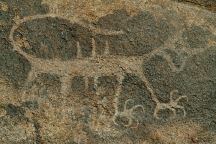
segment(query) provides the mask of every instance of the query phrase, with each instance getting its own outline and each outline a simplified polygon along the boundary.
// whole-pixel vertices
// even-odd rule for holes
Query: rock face
[[[216,4],[214,0],[174,0],[178,2],[183,2],[189,4],[195,5],[200,7],[208,9],[208,10],[213,11],[215,12],[216,10]]]
[[[212,6],[211,12],[196,5],[171,0],[131,1],[122,0],[102,1],[93,0],[81,1],[71,0],[47,0],[41,1],[25,0],[21,1],[2,0],[0,4],[0,117],[0,143],[10,144],[14,143],[27,144],[33,143],[72,144],[135,144],[174,143],[178,144],[203,143],[216,143],[216,15],[214,11],[215,2],[210,0],[208,8]],[[197,1],[200,6],[204,1]]]

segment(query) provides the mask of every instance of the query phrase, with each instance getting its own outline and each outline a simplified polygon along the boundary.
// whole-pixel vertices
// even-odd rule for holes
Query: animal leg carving
[[[159,100],[158,100],[156,95],[155,95],[154,91],[151,86],[151,85],[148,80],[144,74],[140,73],[139,75],[138,73],[139,78],[143,81],[147,89],[150,93],[152,99],[155,103],[159,103]]]
[[[79,41],[77,41],[77,58],[82,58],[82,52],[81,47]]]
[[[96,91],[96,95],[100,95],[100,91],[98,90],[98,86],[99,80],[98,82],[99,77],[97,76],[95,76],[94,79],[94,90]]]
[[[122,84],[124,79],[124,75],[118,75],[117,78],[118,83],[115,93],[114,103],[115,113],[116,115],[118,112],[119,97],[120,96],[122,89]]]
[[[110,50],[109,43],[107,40],[105,44],[105,48],[104,55],[106,56],[110,54],[110,51],[109,48]]]
[[[33,69],[29,72],[26,82],[30,82],[34,80],[37,76],[38,75],[36,71]]]
[[[88,77],[85,76],[84,79],[85,87],[85,91],[88,91],[89,86]]]
[[[153,116],[154,117],[157,119],[160,119],[158,115],[160,109],[158,109],[157,105],[154,111]]]
[[[96,43],[94,38],[92,38],[92,57],[95,58],[96,56]]]
[[[32,82],[36,79],[37,75],[39,75],[39,71],[38,73],[33,67],[28,74],[28,75],[23,88],[24,90],[25,91],[32,86]]]
[[[68,76],[64,76],[62,77],[61,78],[61,94],[66,95],[68,95],[70,91],[71,85],[71,78]]]

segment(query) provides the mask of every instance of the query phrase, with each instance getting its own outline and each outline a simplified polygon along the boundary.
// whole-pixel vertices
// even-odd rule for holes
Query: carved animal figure
[[[85,77],[86,89],[88,86],[88,77],[94,77],[94,86],[97,90],[97,83],[98,78],[102,76],[106,76],[115,75],[117,79],[118,83],[116,90],[114,101],[115,113],[112,121],[116,124],[116,118],[119,116],[124,116],[128,118],[129,122],[126,126],[130,126],[135,118],[132,116],[135,109],[139,107],[144,111],[144,107],[140,105],[137,105],[128,110],[126,107],[123,111],[119,111],[118,105],[119,101],[119,96],[122,90],[122,83],[124,79],[125,74],[129,73],[135,75],[141,79],[150,93],[152,99],[156,104],[155,112],[153,114],[155,118],[159,118],[157,114],[160,110],[167,109],[171,110],[175,114],[175,107],[183,110],[185,117],[186,113],[184,107],[178,105],[178,101],[183,98],[187,98],[187,96],[181,96],[173,102],[172,96],[174,91],[171,92],[170,103],[161,103],[156,96],[152,87],[145,75],[144,76],[142,65],[155,55],[160,55],[167,61],[173,72],[178,72],[182,71],[185,65],[186,59],[180,67],[176,67],[172,60],[170,56],[166,54],[165,50],[169,49],[178,53],[184,52],[189,56],[187,57],[197,54],[206,50],[207,49],[202,49],[190,50],[183,48],[179,50],[173,48],[176,41],[182,37],[181,32],[177,33],[175,39],[173,36],[165,42],[165,45],[154,50],[148,54],[141,56],[115,56],[109,54],[109,43],[110,42],[106,41],[105,46],[105,50],[104,55],[96,55],[96,49],[95,40],[96,39],[92,38],[92,57],[83,58],[81,51],[80,43],[81,42],[77,41],[77,59],[74,60],[62,61],[58,59],[47,60],[35,57],[26,53],[22,50],[23,43],[25,43],[24,47],[28,47],[28,43],[23,39],[18,41],[14,40],[14,34],[21,24],[32,20],[45,18],[50,17],[56,17],[58,16],[48,14],[50,15],[39,15],[26,17],[22,19],[18,19],[13,27],[12,27],[9,38],[13,47],[15,51],[22,55],[30,62],[31,66],[31,70],[26,81],[27,83],[33,81],[39,74],[44,73],[55,74],[59,76],[61,81],[61,93],[65,95],[69,94],[71,79],[75,76],[81,76]],[[94,32],[106,35],[115,35],[124,34],[124,31],[112,31],[99,29],[94,27],[90,25],[86,26],[85,24],[81,23],[80,24],[88,28]]]

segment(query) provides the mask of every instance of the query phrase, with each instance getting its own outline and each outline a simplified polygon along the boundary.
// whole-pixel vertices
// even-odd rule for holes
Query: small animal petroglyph
[[[177,91],[179,90],[174,90],[170,92],[170,99],[169,103],[161,103],[159,102],[156,106],[154,113],[154,117],[158,119],[159,119],[159,118],[158,114],[160,110],[163,110],[168,109],[172,111],[173,113],[174,118],[176,115],[176,109],[181,109],[183,111],[183,115],[184,117],[186,116],[186,112],[184,107],[179,105],[178,106],[178,102],[182,99],[186,99],[188,102],[188,97],[186,96],[182,96],[178,97],[175,101],[173,98],[174,94],[179,92]]]
[[[118,111],[120,112],[116,113],[116,117],[115,115],[113,120],[116,125],[118,125],[117,120],[116,122],[117,116],[126,118],[128,119],[128,123],[124,125],[127,127],[129,127],[133,124],[134,120],[136,121],[136,126],[133,128],[137,128],[139,124],[139,121],[137,120],[136,119],[134,116],[134,111],[139,108],[141,108],[144,114],[145,111],[143,106],[141,105],[136,105],[131,108],[129,108],[127,107],[129,103],[130,102],[134,102],[134,100],[130,99],[129,99],[125,102],[124,107],[122,112]]]
[[[108,76],[115,75],[118,82],[115,94],[114,103],[115,113],[113,118],[113,122],[117,125],[116,119],[119,115],[119,117],[125,117],[130,121],[125,125],[130,127],[135,119],[136,119],[133,115],[134,110],[141,107],[144,113],[144,107],[140,105],[136,105],[130,109],[127,109],[128,102],[132,100],[127,100],[124,106],[124,110],[121,112],[118,107],[119,101],[119,97],[121,93],[122,89],[122,84],[126,73],[127,74],[133,74],[142,80],[150,94],[152,99],[156,104],[155,112],[153,114],[155,118],[158,118],[158,113],[160,110],[167,109],[171,110],[175,117],[176,113],[176,108],[183,110],[185,117],[186,113],[183,106],[178,105],[179,100],[183,98],[187,98],[187,96],[181,96],[177,99],[173,101],[173,94],[177,92],[176,90],[170,92],[170,103],[161,103],[158,99],[150,83],[145,75],[143,71],[142,65],[153,57],[153,56],[158,55],[162,56],[168,63],[173,72],[178,72],[182,71],[185,66],[187,58],[185,59],[180,67],[176,67],[171,57],[164,51],[169,50],[173,51],[179,54],[182,52],[186,53],[188,58],[199,53],[203,52],[208,49],[187,49],[184,45],[182,49],[175,49],[175,42],[181,40],[182,32],[180,31],[176,33],[175,37],[171,37],[166,41],[164,45],[155,49],[149,53],[141,56],[115,56],[110,54],[109,49],[109,41],[107,40],[104,45],[105,48],[104,55],[96,55],[96,47],[95,40],[96,39],[92,38],[92,55],[89,57],[82,57],[80,42],[81,41],[77,41],[76,45],[77,51],[77,58],[73,60],[62,61],[58,59],[47,60],[43,59],[30,55],[22,50],[23,47],[29,47],[28,43],[25,41],[25,37],[21,43],[21,44],[14,39],[14,34],[16,30],[20,27],[20,25],[28,21],[45,18],[52,17],[57,17],[59,16],[47,14],[49,15],[39,15],[31,16],[16,20],[15,24],[12,28],[10,32],[9,38],[12,45],[15,51],[22,55],[28,60],[31,65],[31,70],[28,75],[26,82],[26,86],[30,82],[34,80],[39,74],[46,73],[58,75],[60,77],[61,85],[61,94],[68,95],[70,91],[70,83],[72,78],[76,76],[84,76],[86,89],[88,88],[88,78],[93,76],[94,80],[94,86],[96,90],[98,89],[98,78],[104,76]],[[79,24],[90,29],[95,33],[106,35],[122,35],[125,33],[122,31],[112,31],[96,28],[90,25],[85,25],[84,23],[76,22]],[[139,123],[137,120],[137,125]],[[95,94],[99,94],[98,92]]]

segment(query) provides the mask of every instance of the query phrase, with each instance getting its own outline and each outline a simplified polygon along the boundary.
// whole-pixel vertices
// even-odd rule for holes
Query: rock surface
[[[195,5],[209,10],[215,12],[216,10],[216,4],[215,0],[174,0],[178,2],[183,2],[189,4]]]
[[[216,3],[212,0],[107,0],[24,0],[20,1],[0,0],[0,7],[0,130],[0,143],[11,144],[15,143],[20,144],[124,144],[166,144],[171,143],[182,144],[203,143],[212,144],[216,143],[216,15],[215,11]]]

